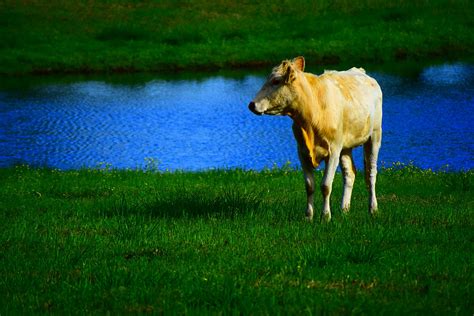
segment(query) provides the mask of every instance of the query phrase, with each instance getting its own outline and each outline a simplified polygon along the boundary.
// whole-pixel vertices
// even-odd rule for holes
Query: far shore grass
[[[284,59],[304,54],[309,65],[343,65],[359,66],[405,62],[424,62],[428,60],[472,60],[474,55],[474,38],[472,13],[474,9],[474,1],[388,1],[376,0],[354,1],[343,0],[335,1],[194,1],[130,1],[6,0],[0,2],[0,75],[87,73],[172,72],[180,70],[202,71],[227,69],[268,67]]]
[[[251,315],[335,315],[344,314],[373,315],[471,315],[474,310],[474,171],[454,172],[436,172],[418,169],[412,166],[385,168],[378,175],[378,190],[380,213],[374,219],[368,215],[366,190],[360,175],[356,180],[350,214],[344,216],[338,207],[342,191],[341,174],[336,175],[332,200],[333,218],[330,223],[304,221],[305,192],[301,172],[286,168],[260,171],[226,170],[195,172],[172,172],[86,169],[65,171],[19,166],[0,170],[0,315],[42,314],[121,314],[125,313]],[[315,179],[321,180],[322,172],[318,171]]]

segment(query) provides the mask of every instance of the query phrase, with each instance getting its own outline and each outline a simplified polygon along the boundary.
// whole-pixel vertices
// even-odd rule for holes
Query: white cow
[[[374,214],[377,210],[377,202],[375,189],[377,170],[377,159],[382,137],[382,91],[376,80],[368,76],[363,68],[352,68],[346,71],[326,71],[320,76],[304,72],[305,61],[303,57],[298,57],[292,60],[286,60],[274,69],[254,99],[248,106],[254,114],[287,115],[293,119],[293,132],[298,145],[298,153],[304,174],[307,196],[306,216],[310,221],[313,216],[313,198],[315,187],[313,170],[324,160],[325,164],[324,176],[321,185],[323,204],[321,219],[330,220],[330,196],[335,172],[340,161],[344,182],[344,191],[342,201],[342,209],[345,213],[349,210],[352,191],[356,171],[352,156],[352,148],[364,145],[364,161],[366,186],[369,192],[369,213]]]

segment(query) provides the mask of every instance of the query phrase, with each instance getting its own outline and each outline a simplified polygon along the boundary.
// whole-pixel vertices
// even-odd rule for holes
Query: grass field
[[[301,172],[284,168],[258,172],[237,170],[188,173],[181,172],[165,173],[150,171],[85,170],[63,171],[22,167],[0,169],[0,315],[47,312],[66,313],[96,313],[153,312],[158,313],[291,314],[449,314],[472,315],[474,308],[474,176],[473,172],[431,172],[409,167],[383,169],[379,175],[378,187],[380,215],[371,219],[367,213],[367,196],[360,173],[356,181],[351,213],[344,217],[337,208],[341,194],[341,177],[337,175],[333,196],[333,221],[327,224],[304,222],[305,195]]]
[[[0,2],[0,74],[93,73],[150,71],[159,72],[181,69],[204,70],[268,66],[297,55],[305,55],[309,64],[324,65],[346,64],[360,66],[407,61],[415,61],[461,59],[471,60],[474,52],[473,12],[474,2],[461,0],[407,1],[366,0],[362,1],[337,0],[305,1],[221,1],[192,0],[176,2],[171,0],[157,1],[133,1],[5,0]]]

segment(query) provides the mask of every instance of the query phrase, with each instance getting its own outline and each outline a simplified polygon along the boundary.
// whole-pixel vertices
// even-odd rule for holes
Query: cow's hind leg
[[[336,170],[338,166],[340,153],[340,149],[332,151],[332,153],[325,161],[326,164],[323,179],[321,185],[321,190],[323,197],[323,209],[321,215],[321,220],[329,221],[331,219],[330,204],[330,197],[332,189],[332,185]]]
[[[376,185],[377,167],[377,163],[378,155],[381,143],[381,130],[374,130],[372,135],[366,143],[364,143],[364,157],[365,179],[366,184],[369,195],[369,213],[373,215],[375,214],[378,208],[375,186]]]
[[[348,212],[350,208],[351,199],[352,191],[355,179],[356,171],[355,165],[353,161],[352,154],[352,149],[348,149],[341,152],[340,163],[342,171],[344,188],[342,201],[341,206],[343,212]]]

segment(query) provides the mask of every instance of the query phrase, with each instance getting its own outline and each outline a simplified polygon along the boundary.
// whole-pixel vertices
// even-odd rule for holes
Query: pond
[[[199,170],[229,168],[260,169],[285,165],[299,166],[295,143],[291,129],[291,119],[286,117],[254,116],[246,107],[264,81],[264,75],[251,74],[236,76],[217,76],[195,79],[150,79],[127,82],[91,79],[26,85],[22,88],[6,86],[0,90],[0,167],[25,164],[66,169],[88,167],[138,168],[157,167],[161,170]],[[474,66],[460,63],[429,66],[415,76],[406,77],[368,71],[381,85],[384,95],[383,141],[378,165],[390,166],[394,162],[411,163],[422,168],[461,170],[474,168]],[[353,152],[358,168],[362,167],[362,150]]]

